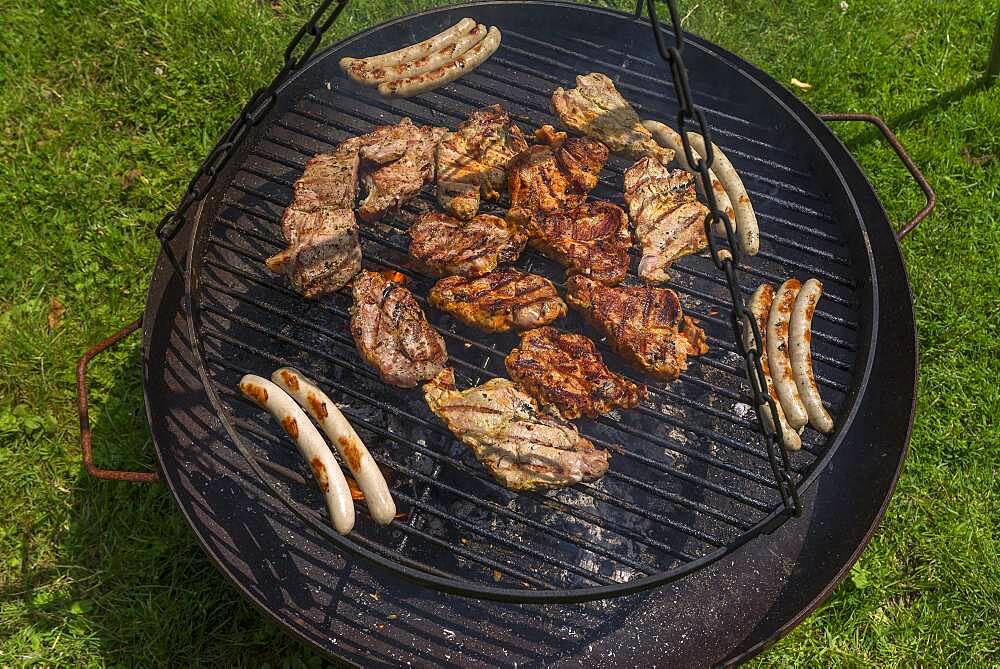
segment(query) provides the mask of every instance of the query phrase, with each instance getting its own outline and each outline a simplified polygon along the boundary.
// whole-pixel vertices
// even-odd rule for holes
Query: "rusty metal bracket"
[[[894,134],[880,117],[870,114],[848,113],[832,113],[828,114],[820,114],[819,118],[825,121],[861,121],[870,123],[876,126],[888,142],[923,192],[926,198],[926,205],[906,223],[896,234],[896,238],[899,242],[914,229],[936,206],[936,196],[932,188],[912,159]]]
[[[95,466],[93,460],[91,429],[89,419],[88,389],[86,383],[86,373],[87,367],[92,359],[121,340],[139,329],[143,320],[139,318],[94,346],[83,355],[78,361],[76,369],[77,393],[77,402],[80,421],[80,432],[84,469],[90,475],[99,479],[138,482],[156,482],[161,478],[157,472],[139,472],[103,469]]]

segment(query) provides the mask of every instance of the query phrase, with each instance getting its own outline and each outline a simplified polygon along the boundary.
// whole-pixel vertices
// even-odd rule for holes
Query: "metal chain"
[[[277,99],[277,89],[310,58],[320,44],[323,36],[347,5],[350,0],[323,0],[309,19],[299,30],[285,49],[282,67],[269,85],[256,91],[217,145],[203,162],[189,183],[179,206],[174,210],[165,214],[156,227],[156,235],[163,244],[169,242],[181,227],[190,208],[203,199],[211,189],[219,173],[228,161],[233,149],[241,143],[249,129],[258,124],[273,107]]]
[[[709,211],[704,222],[712,260],[716,267],[725,274],[732,302],[731,325],[735,336],[737,349],[745,362],[760,433],[758,437],[764,445],[785,508],[793,516],[801,515],[801,501],[789,473],[790,469],[782,429],[768,430],[761,408],[764,404],[770,412],[774,426],[780,426],[776,403],[767,390],[767,384],[761,361],[763,346],[761,334],[755,318],[746,305],[738,281],[738,266],[742,260],[742,253],[733,225],[728,216],[718,205],[710,175],[714,152],[710,129],[703,112],[694,103],[688,80],[688,73],[682,57],[685,41],[675,0],[667,0],[674,36],[674,44],[668,46],[656,14],[654,0],[645,0],[658,51],[670,69],[679,106],[676,129],[681,138],[684,154],[690,167],[700,176]],[[705,155],[696,161],[686,128],[689,121],[695,121],[704,142]],[[728,248],[721,246],[712,233],[715,222],[722,223]],[[753,346],[748,348],[745,334],[748,325],[752,336]],[[639,0],[637,9],[641,9],[643,0]]]

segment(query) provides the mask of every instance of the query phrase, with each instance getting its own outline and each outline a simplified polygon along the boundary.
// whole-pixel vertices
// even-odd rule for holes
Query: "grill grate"
[[[726,283],[707,257],[687,257],[675,264],[669,286],[678,292],[685,310],[705,327],[711,349],[672,385],[637,378],[574,313],[557,325],[593,336],[613,369],[650,386],[650,398],[636,409],[577,424],[588,439],[612,452],[611,467],[603,480],[552,493],[512,494],[497,484],[424,405],[420,391],[389,390],[357,355],[348,328],[349,294],[307,303],[262,264],[265,258],[284,246],[278,221],[308,158],[351,136],[408,115],[416,123],[454,126],[475,109],[498,101],[526,130],[554,122],[547,101],[555,85],[571,85],[576,73],[600,69],[612,76],[643,117],[671,118],[678,106],[656,63],[576,37],[557,45],[506,29],[502,48],[485,65],[447,87],[415,99],[386,101],[364,89],[317,86],[305,92],[244,155],[235,177],[222,193],[218,215],[200,231],[202,237],[190,288],[196,329],[206,365],[223,410],[255,457],[310,518],[323,523],[322,502],[292,447],[265,417],[233,391],[242,373],[268,373],[277,366],[293,365],[314,378],[334,398],[393,480],[393,495],[406,515],[387,528],[376,527],[363,512],[350,540],[386,559],[464,586],[563,591],[630,583],[666,572],[681,573],[749,538],[782,505],[766,453],[760,447],[742,360],[732,341]],[[778,142],[779,131],[740,117],[741,101],[698,90],[719,143],[740,171],[762,224],[762,252],[741,270],[746,295],[761,281],[782,282],[788,275],[820,277],[827,286],[821,309],[816,310],[813,345],[816,376],[832,415],[848,406],[859,361],[859,286],[849,249],[826,194],[816,189],[813,165]],[[443,333],[461,388],[504,374],[503,359],[518,338],[508,334],[487,338],[429,307],[423,297],[435,280],[412,269],[407,262],[407,219],[436,201],[430,188],[396,217],[361,229],[365,266],[403,271],[431,321]],[[826,451],[826,437],[806,430],[802,450],[789,456],[793,481],[803,481]],[[613,156],[592,196],[622,204],[620,178],[629,163]],[[516,266],[547,276],[561,287],[563,268],[529,249]]]

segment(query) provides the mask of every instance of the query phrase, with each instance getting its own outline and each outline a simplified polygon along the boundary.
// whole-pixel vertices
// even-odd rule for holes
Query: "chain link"
[[[702,111],[694,103],[682,54],[685,41],[675,0],[666,0],[673,28],[674,44],[668,46],[656,13],[654,0],[645,0],[659,54],[669,67],[679,105],[677,128],[687,162],[700,178],[709,209],[704,222],[711,257],[716,267],[725,274],[732,303],[731,322],[738,352],[744,360],[760,432],[758,436],[765,448],[785,508],[793,516],[801,515],[801,502],[792,480],[782,430],[770,430],[764,420],[763,407],[770,412],[773,426],[779,426],[777,405],[767,390],[767,383],[761,361],[763,346],[761,333],[756,320],[746,305],[738,280],[738,266],[742,261],[742,252],[731,219],[718,205],[710,175],[714,154],[710,128]],[[697,161],[688,136],[687,125],[693,121],[705,144],[704,154]],[[712,231],[718,222],[725,231],[726,246],[721,246]]]
[[[203,162],[189,183],[179,206],[174,210],[165,214],[156,227],[156,235],[163,244],[168,243],[182,226],[191,207],[202,200],[212,188],[219,173],[228,161],[233,149],[243,141],[249,129],[257,125],[274,106],[277,100],[277,89],[310,58],[320,44],[323,36],[347,5],[350,0],[323,0],[307,22],[301,27],[285,49],[282,67],[269,85],[256,91],[217,145]]]

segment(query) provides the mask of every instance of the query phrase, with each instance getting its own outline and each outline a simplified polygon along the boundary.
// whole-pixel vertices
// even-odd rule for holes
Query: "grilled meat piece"
[[[657,155],[663,156],[663,163],[672,160],[674,151],[658,146],[650,133],[641,123],[635,111],[618,91],[611,80],[601,72],[576,76],[577,87],[567,90],[560,87],[555,90],[551,98],[551,109],[568,128],[601,142],[614,153],[636,158]]]
[[[348,284],[361,268],[361,251],[358,238],[358,229],[352,209],[322,208],[309,213],[287,208],[282,222],[290,243],[289,248],[266,259],[267,268],[276,273],[285,273],[295,289],[309,299],[335,291]]]
[[[591,325],[608,336],[609,344],[617,353],[655,377],[670,381],[675,380],[687,367],[687,357],[701,355],[709,351],[705,334],[690,317],[684,315],[677,295],[673,290],[643,286],[608,287],[581,276],[574,276],[567,283],[567,299],[573,307],[580,310]]]
[[[461,391],[456,388],[453,369],[447,368],[423,387],[426,401],[431,410],[442,419],[450,430],[469,447],[492,476],[505,487],[517,491],[533,491],[563,488],[581,481],[591,481],[599,478],[607,471],[609,454],[581,436],[573,425],[555,417],[541,413],[533,399],[520,391],[507,379],[495,378],[482,385]]]
[[[322,208],[353,210],[357,189],[359,158],[357,147],[351,139],[340,145],[334,152],[316,155],[308,161],[301,176],[293,185],[293,201],[285,211],[294,210],[302,212],[312,212]],[[287,240],[291,234],[284,219],[282,225]]]
[[[362,358],[376,368],[384,382],[409,389],[437,375],[441,370],[447,358],[445,343],[440,335],[428,322],[421,308],[409,290],[376,272],[362,271],[353,284],[353,304],[351,308],[351,331]]]
[[[666,270],[673,261],[688,254],[695,253],[706,247],[708,243],[704,228],[704,220],[709,210],[697,200],[694,175],[682,170],[669,170],[659,158],[647,157],[639,160],[624,173],[625,198],[635,229],[636,238],[643,252],[637,272],[644,280],[654,283],[665,281],[668,276]]]
[[[382,126],[363,136],[356,138],[361,158],[368,163],[373,163],[379,167],[370,171],[364,170],[362,181],[368,193],[358,208],[358,214],[363,221],[369,222],[378,220],[390,211],[397,210],[404,203],[415,198],[423,186],[433,181],[435,172],[434,156],[438,142],[448,132],[446,128],[430,126],[416,126],[407,118],[403,118],[397,125]]]
[[[424,212],[410,230],[411,239],[410,254],[429,271],[438,275],[455,274],[474,277],[488,273],[501,264],[515,261],[525,247],[527,236],[520,230],[501,218],[485,214],[478,215],[466,222],[438,212]]]
[[[493,105],[473,113],[453,132],[447,133],[438,144],[436,156],[438,200],[445,211],[463,220],[469,220],[478,213],[481,198],[494,201],[499,199],[501,192],[506,185],[506,170],[512,158],[528,147],[521,131],[499,105]]]
[[[436,307],[451,314],[466,324],[480,327],[488,332],[503,332],[512,328],[527,329],[546,325],[566,314],[567,308],[550,281],[538,275],[525,273],[515,269],[500,269],[471,280],[460,276],[450,276],[437,282],[429,293],[430,302]]]
[[[531,244],[553,259],[566,266],[568,274],[583,274],[602,283],[613,285],[622,281],[628,273],[631,238],[626,215],[620,207],[605,201],[589,201],[569,210],[535,218],[530,229],[532,235]]]
[[[557,132],[550,126],[544,126],[535,132],[535,138],[539,142],[517,156],[511,162],[508,177],[508,187],[511,205],[507,217],[521,226],[530,227],[535,219],[543,215],[577,206],[585,200],[587,193],[596,186],[598,176],[608,157],[607,149],[600,143],[584,138],[567,138],[565,133]]]
[[[309,160],[302,175],[293,185],[293,199],[283,214],[281,227],[288,248],[267,259],[266,264],[271,271],[286,274],[294,288],[309,298],[333,292],[347,284],[360,269],[361,252],[353,207],[357,186],[359,159],[357,146],[345,142],[332,153],[318,155]]]
[[[594,343],[582,335],[562,332],[552,327],[543,327],[521,333],[520,346],[512,350],[505,360],[506,369],[518,387],[535,397],[543,407],[554,406],[565,420],[587,416],[593,418],[611,411],[615,407],[632,408],[648,395],[646,387],[632,382],[607,368]]]

